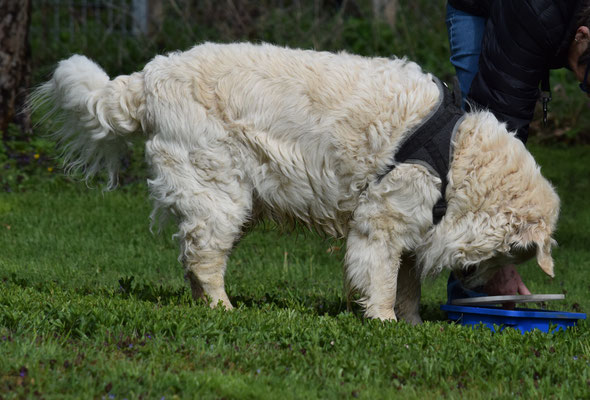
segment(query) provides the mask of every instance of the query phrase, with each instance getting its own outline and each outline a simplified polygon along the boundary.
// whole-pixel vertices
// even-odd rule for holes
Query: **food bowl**
[[[564,295],[520,295],[518,296],[489,296],[455,300],[452,304],[444,304],[440,308],[447,313],[448,319],[464,325],[478,326],[482,324],[494,331],[510,327],[516,329],[523,333],[536,329],[548,333],[575,326],[577,321],[586,319],[586,314],[538,309],[516,308],[512,310],[506,310],[496,306],[490,306],[490,304],[500,304],[508,302],[521,303],[564,299]]]

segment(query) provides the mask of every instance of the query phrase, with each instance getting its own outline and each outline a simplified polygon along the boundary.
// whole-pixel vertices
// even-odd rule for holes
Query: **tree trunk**
[[[159,33],[162,28],[163,22],[163,4],[162,0],[149,0],[148,5],[148,16],[149,20],[148,29],[148,37],[153,37]]]
[[[3,133],[3,138],[6,139],[8,123],[15,123],[20,126],[23,132],[29,133],[31,129],[30,116],[26,113],[22,112],[27,90],[30,85],[30,49],[28,36],[31,13],[31,0],[0,0],[0,129]]]
[[[375,18],[384,20],[393,28],[395,27],[398,8],[398,0],[372,0],[373,11]]]
[[[134,30],[134,34],[139,35],[137,34],[145,35],[150,38],[152,38],[160,32],[163,22],[163,4],[162,0],[133,0],[132,4],[133,6]]]

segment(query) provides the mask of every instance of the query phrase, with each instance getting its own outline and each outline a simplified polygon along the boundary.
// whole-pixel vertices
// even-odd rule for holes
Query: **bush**
[[[0,146],[0,167],[2,171],[0,175],[0,187],[5,191],[10,192],[16,190],[20,190],[31,184],[32,177],[47,179],[51,179],[55,173],[55,163],[52,159],[54,152],[53,143],[35,136],[23,136],[18,126],[10,124],[2,146]]]

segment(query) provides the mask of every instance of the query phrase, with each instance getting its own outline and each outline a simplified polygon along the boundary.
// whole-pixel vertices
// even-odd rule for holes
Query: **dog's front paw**
[[[414,326],[417,325],[424,323],[419,314],[415,313],[416,314],[403,315],[399,315],[400,319]]]
[[[383,307],[383,308],[375,306],[374,307],[368,306],[365,312],[365,317],[373,319],[379,319],[383,321],[397,321],[397,318],[393,308],[387,308]]]
[[[212,308],[222,308],[228,311],[233,309],[234,308],[230,301],[228,300],[219,299],[217,302],[211,301],[209,302],[209,306]]]

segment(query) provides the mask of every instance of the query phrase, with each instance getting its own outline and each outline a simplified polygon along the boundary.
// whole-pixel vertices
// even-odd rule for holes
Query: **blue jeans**
[[[473,79],[478,71],[479,56],[481,52],[481,43],[485,27],[486,19],[482,17],[475,16],[456,9],[450,5],[447,5],[447,12],[446,21],[451,54],[450,61],[454,65],[461,90],[463,102],[463,107]],[[447,285],[447,295],[448,303],[455,299],[469,297],[485,296],[486,294],[477,290],[482,289],[467,290],[456,277],[451,272]]]
[[[483,287],[478,287],[471,290],[464,287],[460,281],[456,278],[453,272],[451,272],[448,279],[447,286],[447,304],[451,304],[452,301],[456,299],[467,298],[480,297],[489,295],[483,292]]]
[[[464,105],[465,99],[469,91],[472,81],[478,70],[479,56],[481,52],[481,44],[486,22],[485,18],[472,15],[456,9],[447,3],[446,16],[446,22],[448,34],[451,55],[450,60],[455,68],[457,77],[459,81]]]

